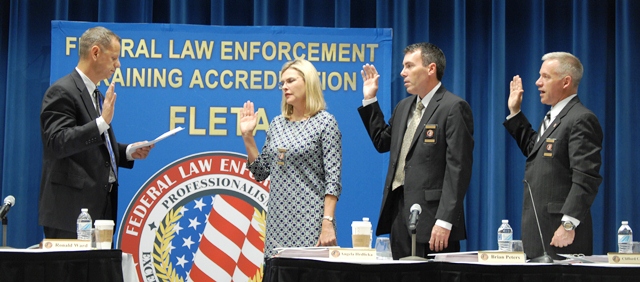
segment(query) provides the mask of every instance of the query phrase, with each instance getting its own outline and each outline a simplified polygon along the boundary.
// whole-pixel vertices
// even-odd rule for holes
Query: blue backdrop
[[[379,100],[390,116],[391,29],[284,27],[232,27],[176,24],[134,24],[100,23],[122,37],[121,67],[111,78],[117,94],[116,113],[112,123],[119,142],[128,143],[153,139],[166,131],[182,126],[185,130],[157,144],[147,159],[136,162],[133,170],[121,169],[119,175],[119,198],[118,215],[120,219],[136,193],[152,175],[174,161],[189,155],[207,151],[224,151],[246,153],[239,129],[239,111],[246,100],[253,101],[258,112],[256,142],[260,151],[264,143],[269,122],[281,112],[282,91],[278,89],[279,71],[285,62],[299,57],[310,60],[320,73],[320,81],[329,112],[335,116],[342,133],[343,160],[342,179],[343,191],[336,212],[339,245],[351,246],[351,222],[366,217],[377,218],[381,192],[357,193],[364,187],[373,187],[385,181],[387,155],[377,154],[373,146],[362,146],[369,137],[365,130],[352,130],[363,126],[358,114],[353,108],[362,103],[362,81],[360,73],[361,65],[371,62],[381,69]],[[51,83],[68,74],[77,64],[78,37],[96,23],[56,21],[52,24]],[[106,83],[97,86],[105,93],[107,88]]]
[[[629,220],[632,228],[640,228],[640,212],[635,201],[640,200],[640,190],[636,189],[639,172],[635,162],[640,156],[637,146],[640,102],[635,98],[640,82],[632,73],[640,66],[640,54],[631,48],[640,46],[640,2],[628,0],[586,1],[549,0],[423,1],[407,0],[346,0],[324,1],[302,0],[229,0],[157,1],[105,0],[101,1],[39,0],[0,0],[0,133],[0,148],[2,180],[2,198],[12,193],[19,201],[10,214],[9,245],[23,247],[39,242],[41,228],[37,226],[37,201],[41,164],[41,143],[39,134],[38,115],[42,96],[50,82],[50,20],[143,23],[181,23],[206,25],[352,27],[393,28],[390,108],[406,95],[400,77],[402,50],[408,44],[421,41],[433,42],[442,48],[449,62],[442,82],[448,89],[468,100],[472,108],[476,126],[473,176],[466,200],[469,239],[463,243],[463,249],[472,250],[496,248],[496,229],[503,217],[514,223],[516,239],[520,237],[519,229],[523,191],[524,158],[501,124],[507,115],[508,82],[515,73],[521,76],[525,85],[523,111],[532,121],[542,120],[547,108],[540,104],[535,85],[542,54],[553,51],[568,51],[578,56],[586,68],[578,96],[599,117],[605,133],[602,173],[604,179],[592,210],[594,218],[594,252],[600,254],[615,250],[616,230],[621,220]],[[353,187],[349,193],[381,194],[382,182],[372,187]],[[380,202],[365,203],[377,210]],[[362,139],[362,146],[371,146],[370,140]],[[362,125],[349,130],[364,131]]]

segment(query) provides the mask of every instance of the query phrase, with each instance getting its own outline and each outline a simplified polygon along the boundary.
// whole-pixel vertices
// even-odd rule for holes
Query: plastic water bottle
[[[621,253],[632,253],[633,234],[632,230],[628,224],[628,221],[622,221],[621,225],[618,231],[618,252]]]
[[[79,216],[77,220],[77,239],[80,240],[91,240],[91,232],[92,220],[87,208],[82,208]]]
[[[498,230],[498,242],[499,250],[505,252],[510,252],[511,250],[511,242],[513,239],[513,230],[506,219],[503,219],[501,225]]]

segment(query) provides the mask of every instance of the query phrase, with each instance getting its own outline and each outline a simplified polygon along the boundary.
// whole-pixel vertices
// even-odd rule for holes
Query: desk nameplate
[[[42,242],[42,249],[47,250],[91,250],[91,240],[63,239],[44,239]]]
[[[517,264],[526,262],[526,256],[524,252],[507,252],[485,251],[478,251],[478,262],[492,264],[492,263],[499,264],[504,264],[515,263]]]
[[[372,248],[337,248],[333,249],[330,249],[329,256],[329,260],[344,261],[355,261],[372,260],[376,260],[376,250]]]
[[[625,253],[609,252],[608,254],[607,252],[608,262],[610,264],[640,264],[640,254],[638,253]]]
[[[284,248],[277,250],[279,251],[276,256],[280,257],[299,258],[319,258],[340,261],[353,261],[376,260],[376,251],[372,248],[351,248],[329,247],[309,247],[307,248]]]

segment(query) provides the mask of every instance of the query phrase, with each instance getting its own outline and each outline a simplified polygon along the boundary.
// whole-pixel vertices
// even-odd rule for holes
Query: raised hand
[[[102,107],[102,115],[101,115],[107,124],[111,124],[112,121],[114,116],[115,108],[115,103],[117,95],[116,96],[115,89],[115,83],[113,82],[109,85]]]
[[[256,112],[254,112],[254,105],[252,101],[248,101],[244,103],[243,108],[240,113],[240,129],[243,136],[253,136],[253,132],[256,127],[257,123],[257,119]]]
[[[522,85],[522,79],[517,74],[510,83],[510,92],[508,100],[508,107],[510,111],[510,115],[513,115],[517,113],[521,110],[521,105],[524,91]]]
[[[363,95],[364,99],[370,99],[375,97],[378,90],[378,80],[380,76],[376,69],[373,65],[365,64],[361,73],[363,80]]]

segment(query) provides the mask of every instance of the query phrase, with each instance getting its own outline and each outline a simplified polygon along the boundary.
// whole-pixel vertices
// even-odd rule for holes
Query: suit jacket
[[[579,102],[577,95],[570,101],[553,121],[538,141],[538,135],[522,112],[503,123],[505,127],[515,140],[526,157],[523,212],[521,230],[524,250],[528,257],[533,258],[543,255],[543,243],[547,253],[555,259],[562,259],[555,254],[579,254],[592,255],[593,232],[590,208],[595,198],[602,179],[599,173],[601,162],[601,151],[603,136],[602,129],[596,116]],[[562,218],[565,214],[580,220],[580,224],[575,230],[575,238],[572,244],[564,248],[557,248],[549,245],[555,231],[560,227]],[[530,194],[528,190],[530,186],[541,227],[544,243],[540,239]]]
[[[114,184],[110,196],[108,190],[109,186],[110,158],[103,135],[100,134],[95,120],[99,116],[92,102],[92,98],[78,72],[75,71],[57,81],[49,87],[44,96],[40,116],[41,134],[43,145],[43,163],[39,202],[39,225],[73,232],[76,228],[76,220],[82,208],[88,208],[93,220],[98,219],[106,208],[107,196],[111,197],[112,213],[108,219],[114,219],[117,208],[117,182]],[[113,130],[109,127],[108,131],[118,166],[133,168],[133,162],[126,159],[126,144],[117,143]]]
[[[417,242],[426,243],[430,240],[431,231],[438,218],[453,224],[449,240],[454,241],[466,239],[466,232],[463,202],[470,180],[472,168],[474,142],[473,137],[473,117],[469,104],[441,86],[435,93],[424,112],[407,155],[405,166],[404,199],[404,223],[408,230],[409,222],[410,206],[416,203],[421,205],[422,211],[416,232]],[[412,95],[399,102],[387,124],[377,102],[358,109],[360,115],[374,145],[378,152],[390,152],[388,171],[384,187],[380,216],[376,230],[376,235],[386,234],[390,232],[394,217],[392,213],[392,204],[388,196],[390,192],[410,112],[415,109],[416,97]],[[433,133],[432,137],[426,135]]]

